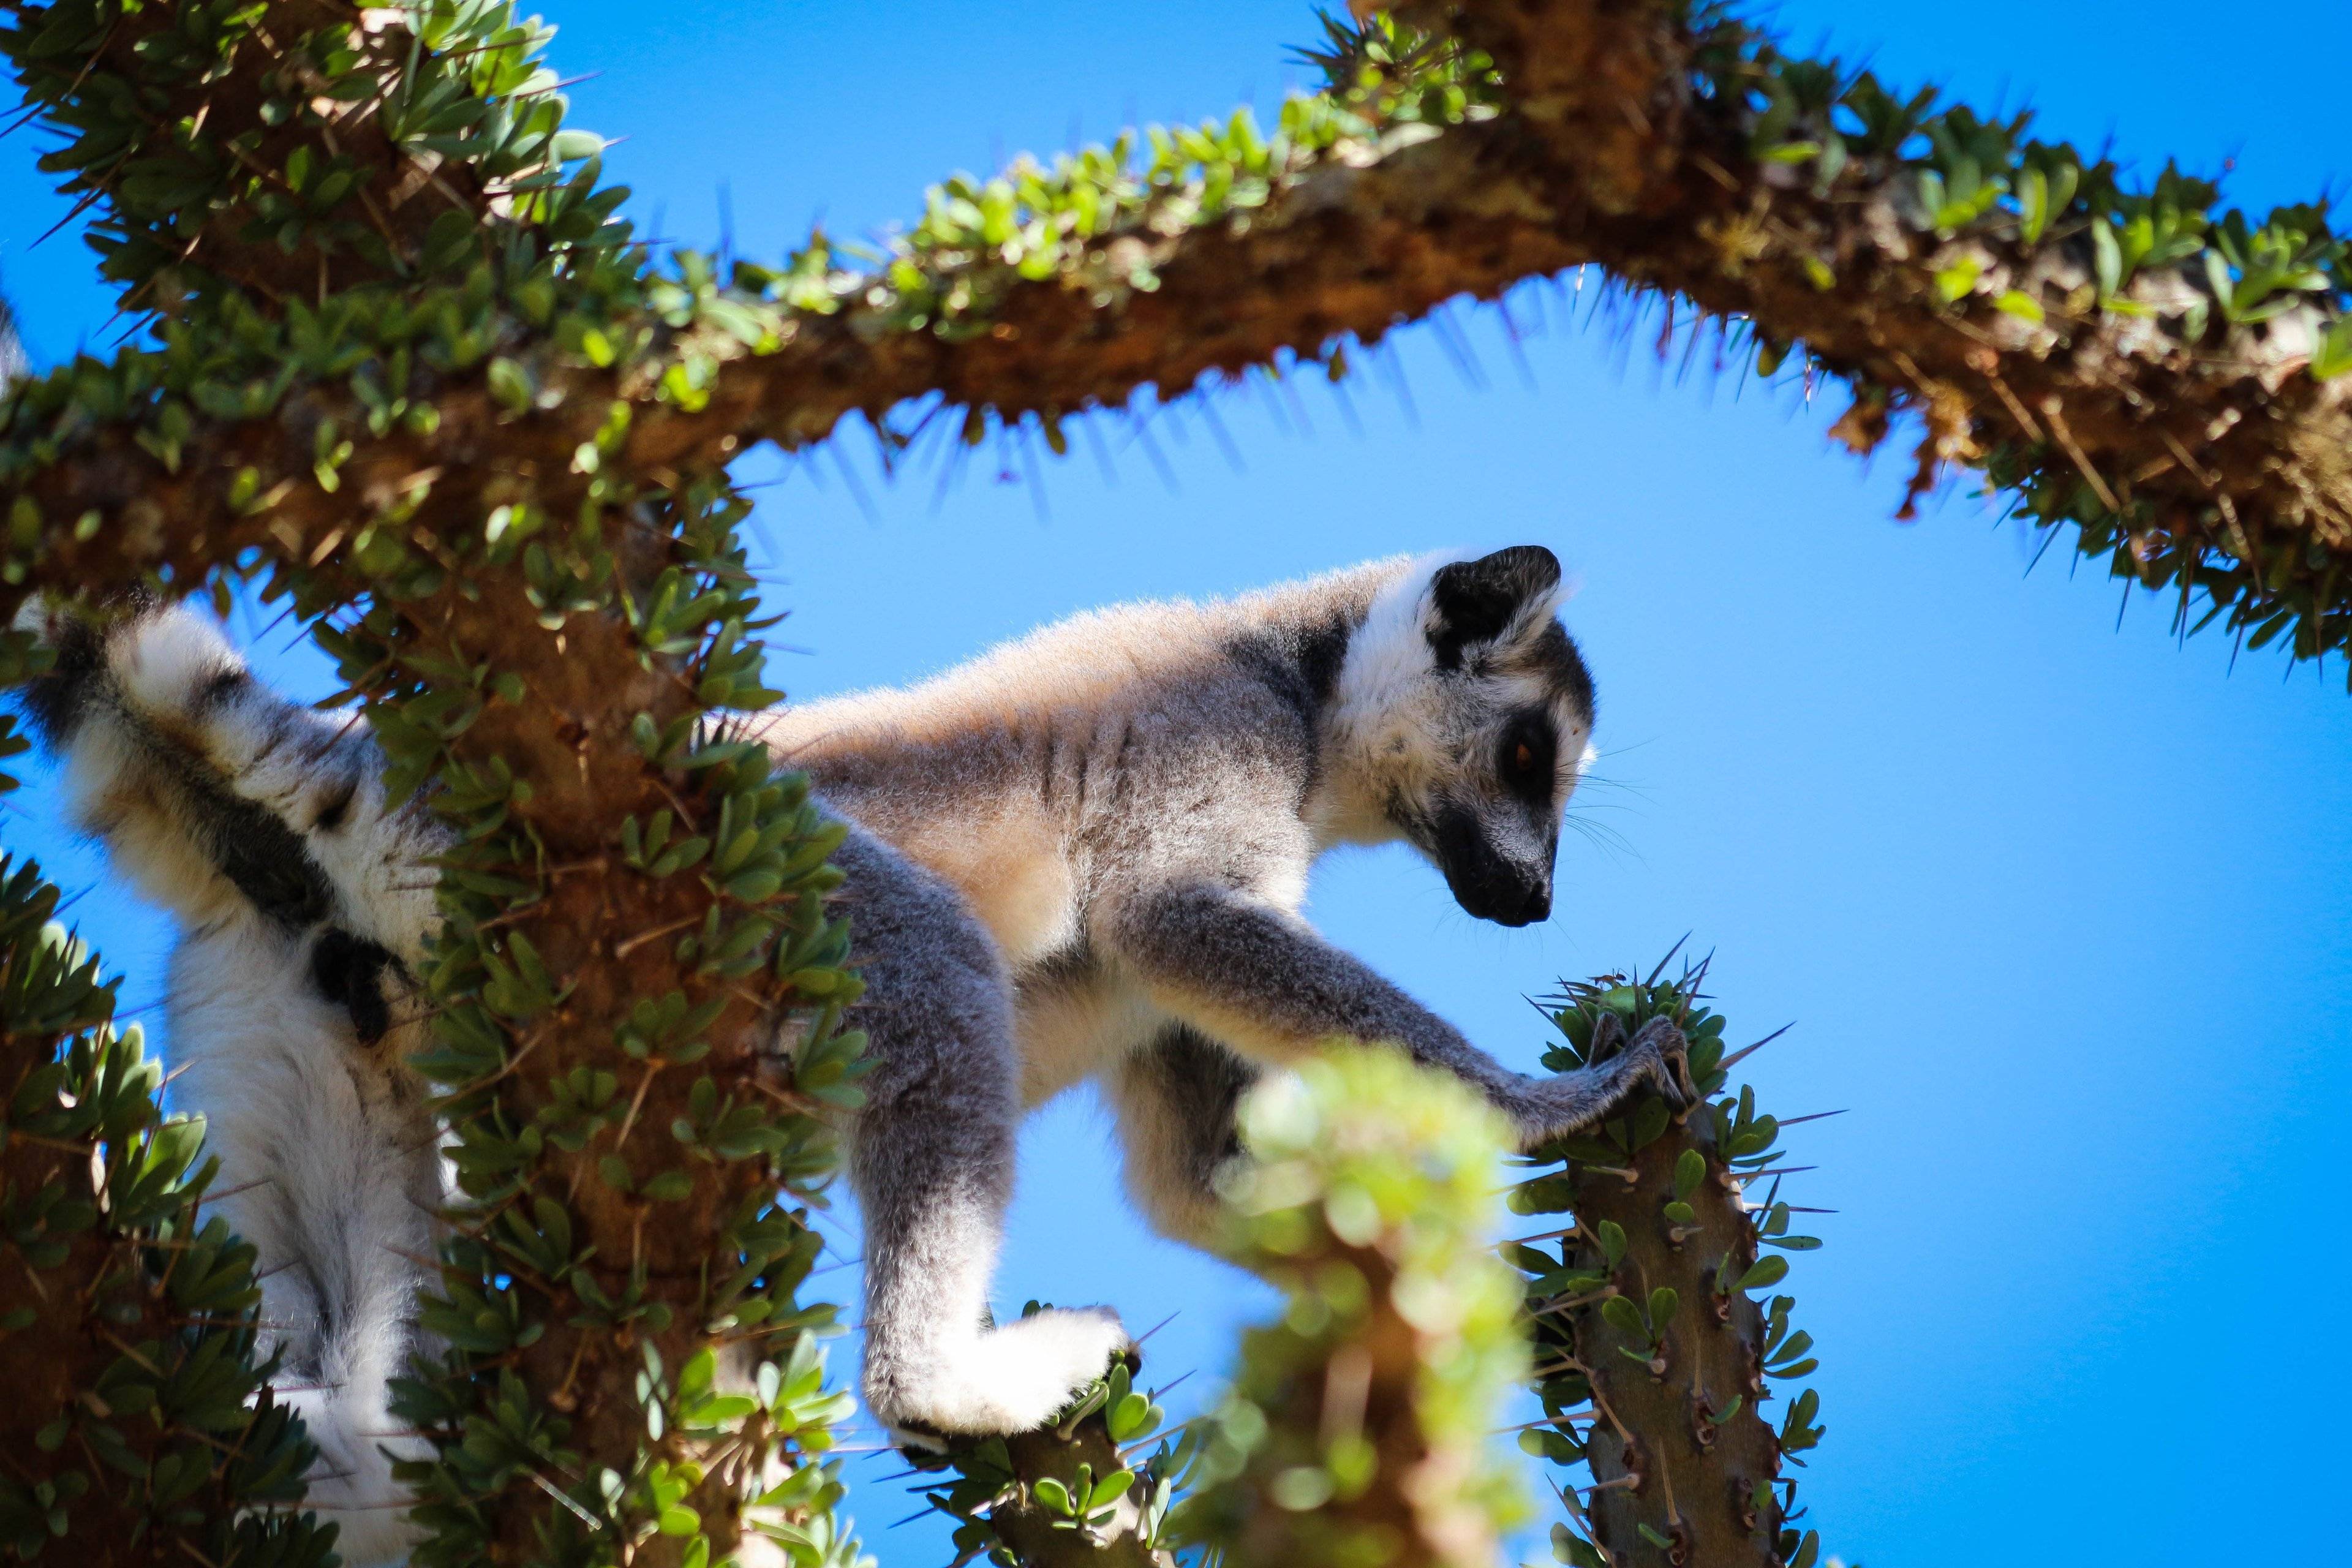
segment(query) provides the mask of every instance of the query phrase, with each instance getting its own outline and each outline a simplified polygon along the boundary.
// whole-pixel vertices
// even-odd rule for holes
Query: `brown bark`
[[[1591,1304],[1567,1314],[1576,1356],[1591,1385],[1595,1416],[1584,1441],[1596,1489],[1587,1505],[1595,1537],[1622,1568],[1777,1568],[1779,1441],[1758,1408],[1766,1394],[1764,1316],[1745,1290],[1727,1288],[1756,1261],[1758,1244],[1738,1185],[1717,1148],[1714,1118],[1703,1104],[1610,1170],[1574,1166],[1574,1209],[1580,1224],[1573,1266],[1603,1273],[1617,1294],[1646,1308],[1661,1288],[1676,1293],[1675,1313],[1652,1334],[1630,1332]],[[1675,1198],[1675,1164],[1688,1150],[1706,1159],[1707,1176],[1685,1198],[1695,1216],[1677,1225],[1662,1212]],[[1612,1267],[1597,1239],[1604,1221],[1622,1229],[1626,1251]],[[1662,1549],[1640,1532],[1644,1524],[1671,1543]]]
[[[345,539],[356,515],[390,505],[423,473],[439,489],[475,490],[499,478],[562,475],[620,396],[641,409],[619,461],[643,472],[715,467],[761,437],[797,446],[821,439],[853,411],[878,418],[901,402],[936,390],[952,403],[991,405],[1008,416],[1118,403],[1147,384],[1171,396],[1208,374],[1268,363],[1285,349],[1309,354],[1345,333],[1371,338],[1465,290],[1492,296],[1520,279],[1573,264],[1577,253],[1522,216],[1534,191],[1492,168],[1506,131],[1486,124],[1400,150],[1367,168],[1318,167],[1252,218],[1171,237],[1126,236],[1158,262],[1160,288],[1098,306],[1086,291],[1054,280],[1013,285],[989,334],[952,343],[925,331],[877,333],[866,311],[793,318],[778,351],[760,356],[725,339],[699,345],[724,363],[709,405],[692,414],[654,402],[648,388],[544,353],[533,356],[543,408],[517,418],[504,413],[477,379],[425,388],[441,416],[432,437],[396,432],[362,444],[331,494],[310,479],[320,422],[357,428],[363,412],[341,388],[316,387],[289,395],[276,419],[229,425],[201,421],[176,473],[115,424],[79,433],[68,458],[30,475],[21,489],[51,522],[42,570],[51,580],[95,585],[164,564],[185,575],[252,542],[304,556]],[[241,518],[229,500],[229,484],[245,467],[293,483],[261,513]],[[56,525],[94,510],[112,524],[78,541]]]

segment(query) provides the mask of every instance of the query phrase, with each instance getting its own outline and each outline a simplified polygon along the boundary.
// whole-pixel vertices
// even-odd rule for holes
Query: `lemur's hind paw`
[[[943,1436],[1011,1434],[1036,1430],[1053,1418],[1078,1391],[1105,1373],[1112,1360],[1132,1344],[1116,1313],[1108,1309],[1049,1309],[980,1334],[954,1348],[933,1352],[925,1365],[896,1368],[889,1391],[878,1387],[869,1370],[867,1397],[869,1408],[902,1445],[944,1447]]]

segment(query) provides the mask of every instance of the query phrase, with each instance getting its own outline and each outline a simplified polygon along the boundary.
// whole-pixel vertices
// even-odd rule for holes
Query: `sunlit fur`
[[[1439,859],[1436,824],[1451,811],[1498,858],[1549,872],[1560,815],[1591,748],[1591,684],[1556,616],[1557,563],[1530,550],[1530,588],[1490,630],[1439,657],[1450,632],[1436,585],[1452,559],[1390,560],[1225,601],[1146,603],[1074,616],[912,688],[856,694],[771,713],[758,732],[879,842],[951,888],[985,932],[1011,985],[1012,1040],[1003,1047],[975,1026],[953,1042],[867,1024],[884,1065],[852,1157],[867,1223],[868,1399],[887,1420],[947,1426],[975,1394],[1028,1381],[992,1370],[1006,1331],[974,1335],[1003,1201],[996,1190],[892,1164],[896,1154],[956,1139],[1010,1152],[1013,1118],[1082,1079],[1097,1079],[1118,1113],[1130,1193],[1159,1229],[1198,1244],[1214,1237],[1218,1171],[1236,1153],[1233,1107],[1255,1079],[1338,1035],[1392,1042],[1481,1086],[1532,1141],[1590,1121],[1636,1081],[1672,1081],[1658,1037],[1590,1073],[1532,1080],[1504,1069],[1377,974],[1321,940],[1299,916],[1311,863],[1334,845],[1404,840]],[[1539,713],[1553,730],[1549,787],[1540,812],[1509,793],[1494,770],[1500,725]],[[1055,1319],[1055,1375],[1000,1408],[1045,1414],[1053,1384],[1097,1372],[1105,1324],[1091,1315]],[[916,1254],[972,1260],[967,1270],[929,1272],[917,1306],[896,1296],[927,1273],[899,1263]],[[899,1052],[926,1063],[926,1076],[897,1076]],[[999,1076],[1001,1059],[1017,1075],[1017,1107]]]
[[[1433,859],[1461,899],[1514,924],[1548,911],[1559,816],[1591,749],[1591,682],[1557,616],[1558,563],[1523,546],[1485,557],[1385,561],[1226,601],[1142,604],[1075,616],[919,685],[777,710],[749,725],[852,826],[839,858],[867,987],[852,1020],[872,1042],[866,1105],[847,1123],[848,1171],[866,1222],[866,1397],[877,1416],[901,1433],[1018,1431],[1043,1423],[1126,1342],[1115,1312],[1082,1308],[995,1325],[987,1310],[1021,1116],[1071,1084],[1093,1078],[1118,1112],[1130,1193],[1159,1229],[1200,1245],[1214,1240],[1220,1173],[1238,1154],[1233,1110],[1250,1084],[1337,1037],[1391,1043],[1479,1087],[1530,1142],[1591,1122],[1640,1081],[1676,1092],[1675,1040],[1654,1031],[1592,1069],[1544,1079],[1509,1072],[1300,917],[1310,865],[1334,845],[1405,840]],[[353,1498],[384,1496],[384,1478],[348,1456],[382,1408],[380,1379],[411,1343],[404,1257],[428,1257],[439,1172],[393,1035],[373,1047],[359,1038],[360,1001],[321,994],[320,943],[381,944],[387,987],[417,964],[434,920],[425,861],[441,839],[420,810],[383,808],[365,734],[226,678],[236,663],[208,623],[188,612],[143,613],[100,642],[60,623],[42,627],[68,655],[33,699],[66,763],[79,816],[183,923],[171,1015],[189,1104],[211,1113],[226,1169],[236,1221],[260,1242],[290,1362],[340,1385],[315,1397]],[[252,864],[226,875],[239,800],[273,813],[318,895],[289,914]],[[301,1290],[347,1289],[352,1307],[328,1311]],[[351,1345],[313,1344],[321,1315]]]

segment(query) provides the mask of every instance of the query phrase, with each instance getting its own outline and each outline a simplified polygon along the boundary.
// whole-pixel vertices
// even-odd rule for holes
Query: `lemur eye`
[[[1509,793],[1537,806],[1550,803],[1555,789],[1554,768],[1557,743],[1548,718],[1539,714],[1520,714],[1506,729],[1495,756],[1499,780]]]

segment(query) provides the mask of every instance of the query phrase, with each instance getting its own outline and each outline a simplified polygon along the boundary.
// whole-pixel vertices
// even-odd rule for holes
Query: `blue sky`
[[[1822,437],[1843,401],[1764,394],[1702,366],[1681,377],[1563,291],[1536,289],[1514,304],[1528,341],[1524,381],[1492,310],[1463,316],[1482,373],[1466,379],[1425,328],[1398,340],[1409,407],[1376,375],[1354,388],[1357,430],[1321,387],[1304,394],[1311,434],[1290,433],[1255,394],[1217,400],[1231,447],[1192,408],[1153,421],[1171,484],[1124,424],[1106,424],[1113,479],[1080,454],[1045,470],[1043,499],[991,463],[880,481],[862,437],[842,445],[865,504],[829,454],[791,466],[757,455],[761,544],[790,607],[771,678],[799,698],[923,675],[1047,618],[1121,597],[1225,592],[1402,550],[1544,542],[1584,584],[1567,613],[1600,681],[1601,767],[1563,847],[1555,918],[1524,933],[1475,924],[1401,850],[1335,858],[1314,883],[1313,916],[1501,1056],[1531,1067],[1540,1027],[1519,998],[1567,975],[1651,960],[1690,931],[1738,1036],[1797,1026],[1751,1064],[1761,1099],[1782,1114],[1847,1110],[1790,1134],[1828,1249],[1800,1259],[1792,1283],[1820,1349],[1827,1436],[1805,1486],[1829,1550],[1885,1568],[1956,1568],[2001,1548],[2032,1560],[2168,1563],[2206,1558],[2217,1514],[2236,1549],[2290,1562],[2337,1557],[2347,1433],[2348,1242],[2332,1116],[2352,1089],[2352,710],[2339,661],[2322,673],[2168,636],[2165,608],[2044,560],[1962,485],[1910,526],[1891,523],[1906,465],[1854,463]],[[1206,1],[634,5],[580,0],[553,12],[578,124],[627,139],[610,156],[641,221],[670,241],[714,244],[774,256],[818,219],[847,235],[919,213],[926,182],[1149,120],[1269,108],[1298,76],[1284,51],[1312,33],[1306,9]],[[2045,132],[2102,142],[2150,176],[2168,153],[2257,206],[2312,196],[2346,170],[2339,81],[2352,31],[2343,0],[2283,0],[2253,16],[2168,0],[1982,0],[1966,10],[1793,0],[1775,13],[1796,44],[1871,56],[1884,76],[2042,108]],[[1029,1128],[1002,1300],[1111,1301],[1139,1331],[1175,1314],[1150,1348],[1180,1412],[1213,1386],[1258,1289],[1144,1232],[1116,1195],[1104,1118],[1082,1094],[1051,1106]],[[33,245],[63,214],[26,134],[0,143],[0,269],[42,360],[97,342],[109,309],[70,234]],[[147,1005],[167,933],[111,891],[77,910]],[[936,1527],[884,1528],[909,1508],[898,1485],[867,1484],[853,1507],[887,1568],[948,1560]],[[36,786],[5,816],[5,836],[83,885],[98,873]],[[324,689],[318,662],[300,648],[262,661],[298,689]]]

